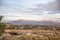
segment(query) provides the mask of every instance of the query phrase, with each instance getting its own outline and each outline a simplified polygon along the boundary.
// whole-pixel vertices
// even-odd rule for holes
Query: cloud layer
[[[36,12],[39,13],[47,11],[50,15],[51,12],[51,14],[60,13],[60,4],[56,1],[52,2],[51,2],[47,4],[42,4],[40,3],[36,5],[35,4],[36,8],[32,8],[32,10],[31,8],[32,12]]]
[[[59,16],[60,19],[60,16],[59,15],[60,15],[60,12],[59,12],[60,10],[59,10],[60,7],[58,7],[58,5],[59,3],[53,0],[3,0],[2,1],[0,0],[0,5],[1,7],[0,7],[1,9],[0,9],[0,15],[2,15],[5,16],[5,19],[9,19],[9,20],[15,20],[15,19],[27,19],[27,20],[30,19],[30,20],[44,20],[44,19],[49,19],[49,20],[59,20],[59,19],[57,19],[58,18],[57,16]],[[59,15],[58,14],[59,14]],[[54,16],[54,17],[53,16]],[[56,16],[56,17],[55,17]],[[53,18],[52,17],[53,17]],[[56,19],[55,19],[56,18]]]

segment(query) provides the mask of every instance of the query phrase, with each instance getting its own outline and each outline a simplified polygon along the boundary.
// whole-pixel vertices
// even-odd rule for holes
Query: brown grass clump
[[[17,35],[12,36],[8,34],[4,34],[2,37],[2,40],[60,40],[60,36],[54,36],[44,35],[40,35],[29,33],[27,33],[22,35],[16,36]]]
[[[43,36],[44,35],[36,35],[28,33],[22,36],[21,37],[22,40],[50,40],[48,38]]]

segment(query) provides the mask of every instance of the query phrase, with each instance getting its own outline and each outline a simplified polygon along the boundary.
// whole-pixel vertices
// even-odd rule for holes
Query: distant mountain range
[[[55,21],[47,20],[40,21],[28,20],[17,20],[13,21],[8,21],[7,23],[18,25],[60,25],[60,23]]]

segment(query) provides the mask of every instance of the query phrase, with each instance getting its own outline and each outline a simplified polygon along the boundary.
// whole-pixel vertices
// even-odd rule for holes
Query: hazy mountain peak
[[[14,21],[10,21],[6,23],[8,23],[18,25],[32,25],[30,24],[35,25],[56,25],[60,24],[59,22],[51,20],[39,20],[41,21],[37,20],[16,20]]]

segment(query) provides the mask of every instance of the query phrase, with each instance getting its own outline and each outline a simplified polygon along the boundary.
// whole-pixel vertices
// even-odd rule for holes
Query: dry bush
[[[9,34],[3,34],[1,37],[2,40],[11,40],[12,36]]]
[[[20,35],[16,36],[18,35],[11,36],[10,34],[6,34],[2,35],[2,40],[60,40],[60,36],[57,35],[51,36],[52,35],[42,34],[41,35],[37,34],[27,33],[25,34]]]
[[[36,35],[28,33],[29,34],[26,34],[22,36],[21,35],[21,40],[49,40],[48,37],[44,37],[43,35]]]

